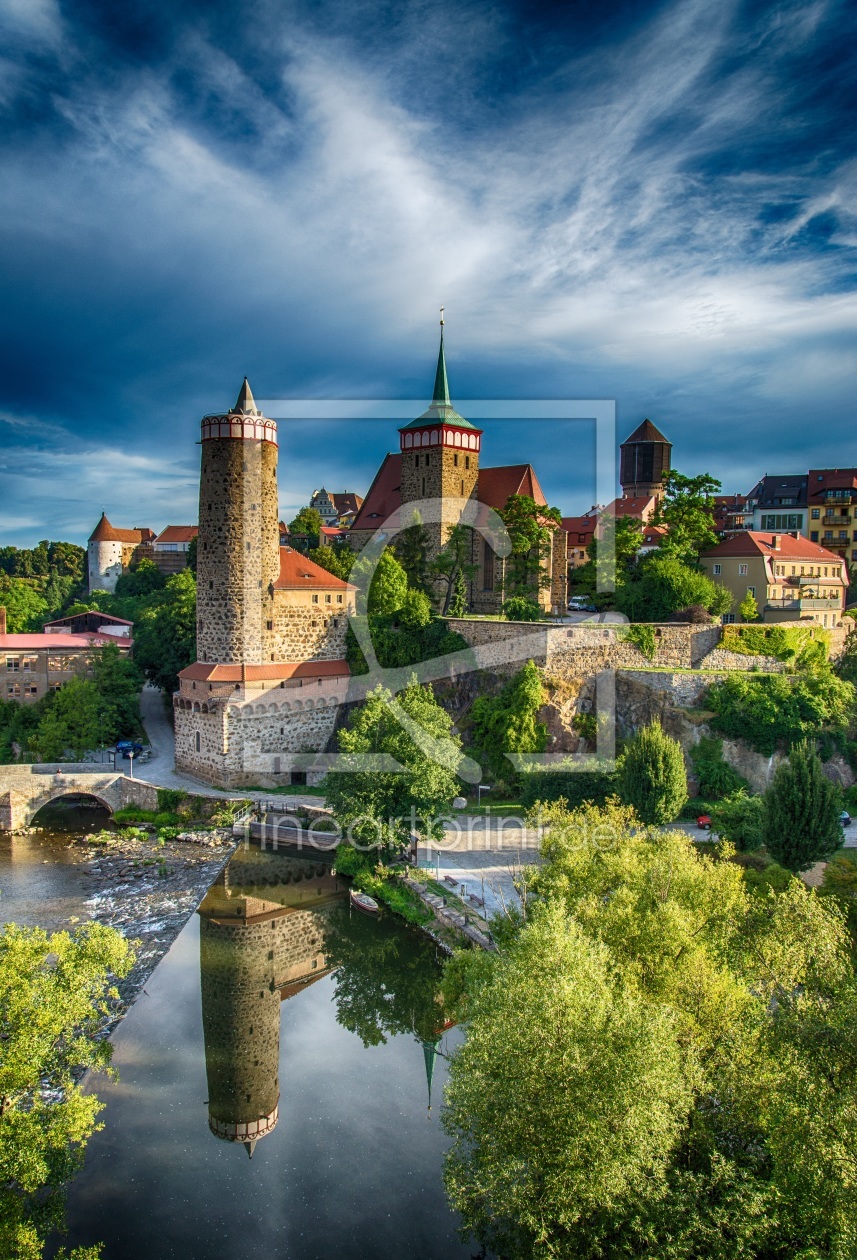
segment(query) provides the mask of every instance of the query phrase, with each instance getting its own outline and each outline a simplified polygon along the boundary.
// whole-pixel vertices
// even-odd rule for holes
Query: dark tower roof
[[[645,419],[638,427],[621,445],[624,446],[633,443],[652,442],[664,444],[669,446],[673,445],[668,440],[656,427],[649,419]]]

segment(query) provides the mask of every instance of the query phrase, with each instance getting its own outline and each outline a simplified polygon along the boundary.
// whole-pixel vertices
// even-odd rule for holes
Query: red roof
[[[654,509],[654,496],[647,496],[633,497],[621,496],[604,507],[603,512],[617,518],[628,516],[633,517],[642,521],[644,513],[651,513]]]
[[[809,469],[807,491],[810,498],[817,497],[832,489],[852,489],[857,490],[857,469]]]
[[[660,546],[663,540],[667,535],[668,531],[665,527],[648,525],[643,524],[641,542],[641,546]]]
[[[596,514],[585,514],[577,517],[570,516],[561,518],[561,527],[568,535],[568,546],[574,548],[588,545],[594,535],[598,520]]]
[[[118,529],[113,526],[103,512],[99,521],[88,541],[110,541],[139,544],[154,541],[155,535],[150,528]]]
[[[155,540],[156,543],[163,542],[189,542],[198,536],[199,528],[195,525],[189,525],[185,526],[168,526],[159,534]]]
[[[787,533],[773,534],[754,531],[743,531],[728,538],[717,546],[702,553],[703,558],[718,558],[732,556],[759,556],[790,560],[809,560],[841,564],[841,558],[825,548],[801,536],[796,537]],[[779,546],[774,545],[778,540]]]
[[[51,649],[70,648],[85,649],[113,644],[125,648],[130,647],[130,639],[113,635],[45,633],[0,634],[0,650],[16,650],[20,651],[47,648]]]
[[[257,665],[194,663],[179,672],[179,677],[195,681],[221,681],[225,682],[285,680],[293,678],[330,678],[350,676],[350,669],[346,660],[320,660],[316,661],[270,663]]]
[[[401,506],[401,453],[387,453],[351,526],[355,530],[375,530]]]
[[[287,546],[281,546],[280,551],[280,575],[274,584],[274,589],[313,589],[340,590],[353,589],[349,584],[326,570],[302,554]]]
[[[546,506],[547,502],[534,470],[530,464],[516,465],[479,469],[477,494],[480,502],[497,510],[504,509],[508,500],[511,495],[524,495],[533,499],[538,506]]]

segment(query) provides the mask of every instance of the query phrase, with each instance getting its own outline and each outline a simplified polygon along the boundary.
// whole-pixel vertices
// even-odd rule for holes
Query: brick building
[[[56,623],[49,624],[44,633],[22,633],[10,634],[6,632],[6,609],[0,606],[0,699],[32,704],[50,691],[57,690],[72,677],[88,674],[93,651],[112,643],[127,653],[133,647],[130,635],[117,636],[90,629],[80,633],[68,632]]]
[[[486,522],[485,508],[502,511],[511,495],[525,495],[541,506],[548,506],[532,464],[524,464],[487,468],[481,466],[483,431],[458,413],[451,404],[442,329],[432,401],[426,412],[399,429],[399,452],[387,454],[350,529],[347,539],[359,551],[394,513],[411,505],[418,512],[421,504],[433,504],[432,516],[421,512],[429,542],[429,557],[436,555],[446,541],[450,527],[466,519]],[[509,594],[507,560],[496,554],[488,539],[475,528],[471,532],[471,560],[477,571],[468,585],[467,600],[471,612],[496,614]],[[547,611],[554,604],[564,607],[567,586],[565,534],[553,524],[550,550],[542,563],[546,584],[539,592],[539,601]],[[408,512],[402,511],[402,523],[407,524]]]

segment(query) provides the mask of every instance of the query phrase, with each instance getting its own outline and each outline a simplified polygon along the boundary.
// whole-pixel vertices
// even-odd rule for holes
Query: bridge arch
[[[31,826],[40,811],[51,804],[65,797],[76,796],[85,797],[95,802],[107,811],[108,815],[112,818],[117,806],[113,804],[103,795],[96,792],[84,790],[71,784],[57,786],[51,789],[49,796],[40,798],[35,802],[28,802],[25,808],[25,826]]]

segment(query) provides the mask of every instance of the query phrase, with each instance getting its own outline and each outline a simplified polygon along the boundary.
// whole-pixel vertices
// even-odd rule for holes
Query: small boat
[[[377,902],[367,894],[352,889],[350,892],[350,901],[353,906],[364,913],[372,915],[377,915],[379,911],[379,906]]]

